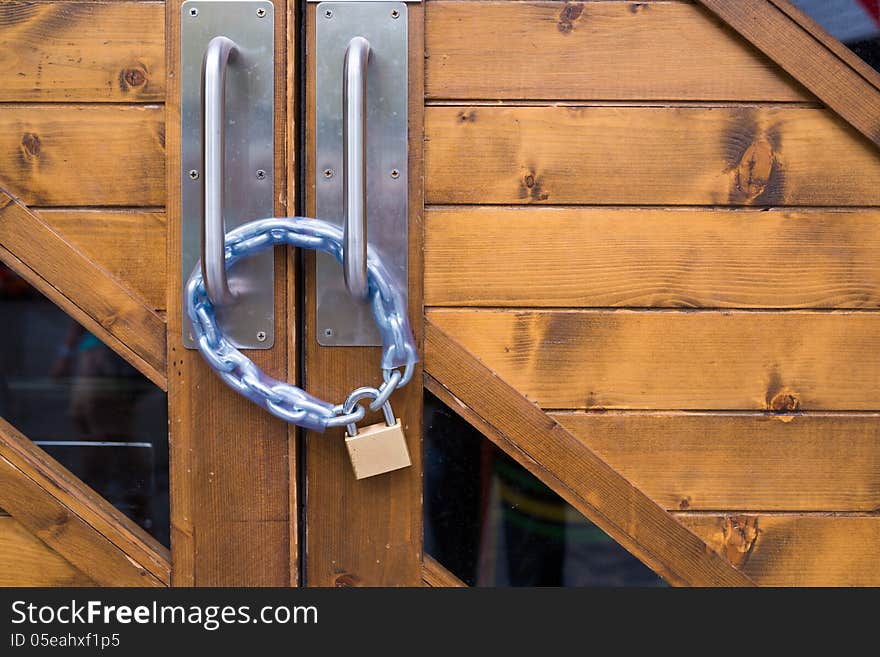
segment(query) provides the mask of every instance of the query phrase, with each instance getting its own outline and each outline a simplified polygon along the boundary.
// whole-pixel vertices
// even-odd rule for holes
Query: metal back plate
[[[213,37],[224,34],[238,45],[239,54],[229,65],[226,94],[226,170],[224,220],[227,232],[245,223],[274,215],[274,8],[269,0],[189,0],[181,6],[181,183],[182,249],[181,268],[184,285],[199,260],[203,212],[202,138],[202,63],[206,48]],[[274,257],[270,250],[236,264],[229,272],[230,287],[240,295],[235,305],[217,309],[217,317],[225,335],[239,348],[268,349],[274,343]],[[183,338],[186,347],[194,348],[188,321],[184,321]]]
[[[344,55],[349,41],[357,35],[370,41],[371,54],[367,75],[367,163],[367,240],[405,295],[407,285],[408,217],[408,51],[407,8],[404,2],[322,2],[316,9],[316,217],[341,225],[343,216],[342,153],[342,78]],[[331,256],[319,252],[316,259],[317,298],[317,340],[324,346],[374,346],[382,344],[368,305],[352,302],[344,283],[342,268]]]

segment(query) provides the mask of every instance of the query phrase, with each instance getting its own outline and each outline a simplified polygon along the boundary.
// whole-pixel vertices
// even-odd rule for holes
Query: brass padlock
[[[404,433],[399,419],[395,418],[389,401],[382,406],[386,422],[369,426],[359,431],[355,424],[348,425],[345,438],[346,445],[356,478],[362,479],[410,466],[411,462]]]

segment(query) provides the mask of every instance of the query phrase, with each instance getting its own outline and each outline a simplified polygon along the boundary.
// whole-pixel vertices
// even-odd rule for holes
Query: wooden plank
[[[468,586],[443,566],[435,559],[428,555],[424,555],[422,574],[424,586],[431,587],[451,588],[460,587]]]
[[[880,359],[876,347],[880,313],[787,311],[783,312],[569,311],[432,310],[428,319],[461,343],[520,392],[545,409],[667,409],[720,410],[737,409],[783,411],[800,410],[876,410],[880,404]]]
[[[427,213],[425,237],[425,284],[426,306],[495,306],[576,307],[585,306],[793,308],[880,308],[880,210],[833,212],[811,211],[734,212],[720,209],[680,210],[673,209],[468,207],[431,207]]]
[[[770,0],[776,7],[797,23],[823,45],[827,48],[876,88],[880,90],[880,73],[847,46],[829,33],[796,5],[788,0]]]
[[[741,586],[752,585],[751,580],[708,548],[706,544],[630,483],[575,437],[478,360],[476,356],[444,332],[429,319],[426,324],[425,371],[430,376],[426,386],[450,407],[634,555],[673,585],[710,586],[726,585]]]
[[[880,204],[880,163],[875,148],[827,110],[761,106],[701,107],[637,107],[433,106],[426,109],[426,202],[437,204],[636,204],[659,205],[834,205],[844,206]]]
[[[875,144],[880,145],[880,90],[862,74],[859,68],[855,68],[802,24],[792,18],[769,0],[699,0],[704,5],[774,61]]]
[[[139,297],[149,309],[164,312],[166,305],[166,220],[164,211],[137,209],[129,210],[44,209],[39,211],[40,216],[65,240],[114,276],[128,289]]]
[[[584,3],[487,1],[479,3],[440,0],[426,4],[426,95],[430,98],[476,99],[717,100],[800,101],[812,98],[801,86],[702,8],[682,2],[618,2]]]
[[[168,308],[169,397],[173,586],[288,586],[296,583],[296,534],[291,531],[291,511],[296,509],[290,479],[296,456],[287,424],[267,413],[227,387],[196,352],[183,348],[181,304],[171,303]],[[182,0],[166,2],[169,84],[167,101],[168,299],[179,299],[181,291],[180,246],[180,7]],[[288,131],[288,90],[287,49],[293,45],[295,31],[287,29],[288,3],[275,0],[275,164],[276,216],[287,216],[288,153],[293,137]],[[288,342],[296,337],[289,331],[295,311],[287,302],[294,297],[288,286],[294,275],[288,272],[288,255],[279,248],[275,262],[275,344],[271,349],[247,352],[257,366],[280,380],[295,380],[296,372],[288,363]]]
[[[601,413],[551,413],[552,417],[629,481],[666,509],[691,511],[727,509],[742,511],[873,511],[880,508],[880,416],[873,414],[815,414],[611,412]]]
[[[161,206],[165,205],[165,171],[163,110],[161,106],[41,105],[12,104],[0,107],[0,183],[30,206]]]
[[[43,452],[0,417],[0,504],[29,531],[62,556],[96,583],[103,586],[166,586],[170,579],[170,563],[168,551],[138,526],[75,477],[56,461]]]
[[[66,241],[35,213],[0,187],[0,246],[22,264],[23,268],[10,261],[10,265],[28,279],[30,283],[57,303],[59,297],[67,300],[115,339],[107,340],[107,344],[160,387],[166,387],[165,323],[159,316],[120,284],[107,272]],[[86,326],[90,331],[94,326]]]
[[[420,586],[422,582],[422,481],[421,458],[422,405],[421,370],[417,367],[412,383],[392,395],[393,408],[406,433],[412,466],[392,473],[359,481],[354,478],[340,428],[306,436],[306,583],[311,586]],[[422,316],[422,162],[424,17],[422,4],[409,4],[408,9],[409,77],[409,316],[414,321]],[[324,399],[343,400],[354,387],[382,384],[379,348],[320,347],[315,336],[314,257],[305,258],[306,283],[305,339],[305,384],[309,391]],[[314,212],[315,130],[306,128],[306,214]],[[314,126],[315,59],[307,58],[306,126]],[[307,4],[307,53],[314,53],[315,25],[315,3]],[[419,321],[413,322],[417,343],[421,341]],[[371,414],[364,423],[381,421],[381,414]]]
[[[30,533],[16,519],[6,516],[0,518],[0,587],[39,587],[94,586],[94,582],[57,553]]]
[[[163,2],[31,2],[6,0],[0,7],[0,102],[31,101],[143,102],[164,100],[165,86]]]
[[[718,552],[739,566],[761,586],[880,586],[880,570],[877,566],[880,555],[880,516],[784,515],[676,514],[679,520],[704,539]]]

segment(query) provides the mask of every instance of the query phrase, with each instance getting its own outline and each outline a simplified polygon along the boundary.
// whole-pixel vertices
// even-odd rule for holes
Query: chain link
[[[322,431],[331,427],[348,426],[350,431],[365,417],[366,409],[356,401],[371,397],[370,410],[386,409],[391,414],[389,399],[393,391],[407,384],[412,377],[418,358],[402,296],[373,250],[368,248],[368,283],[372,310],[383,344],[382,368],[383,382],[379,388],[356,388],[343,404],[332,405],[311,395],[299,388],[268,376],[226,339],[216,320],[215,308],[207,296],[201,274],[201,267],[197,264],[187,284],[185,295],[187,315],[191,323],[195,342],[201,355],[227,385],[274,415],[309,430]],[[276,245],[287,245],[330,253],[338,262],[342,260],[342,228],[320,220],[298,217],[256,220],[238,228],[226,235],[225,261],[227,270],[238,260]]]

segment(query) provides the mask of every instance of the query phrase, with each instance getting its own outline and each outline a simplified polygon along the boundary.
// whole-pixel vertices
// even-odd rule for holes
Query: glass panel
[[[791,0],[797,6],[833,36],[844,43],[873,68],[880,70],[880,0]]]
[[[9,269],[0,264],[0,415],[164,544],[169,545],[167,410],[166,394]]]
[[[524,468],[504,453],[435,397],[426,391],[424,456],[425,478],[425,550],[464,582],[473,586],[664,586],[660,578]]]

